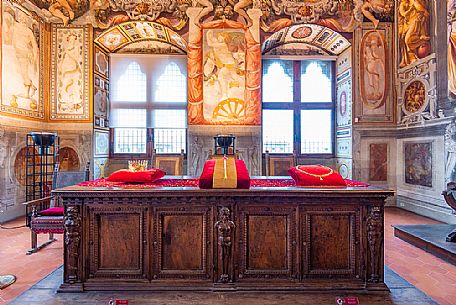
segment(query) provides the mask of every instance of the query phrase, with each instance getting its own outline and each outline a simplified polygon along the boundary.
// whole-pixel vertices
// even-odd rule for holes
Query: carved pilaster
[[[66,263],[66,272],[64,281],[69,284],[73,284],[80,281],[79,274],[79,265],[80,245],[82,230],[82,225],[80,211],[78,206],[67,206],[64,220],[65,236],[64,240],[66,247],[65,257]]]
[[[382,250],[383,242],[383,212],[382,207],[377,206],[369,207],[369,215],[367,219],[367,233],[369,249],[369,259],[370,273],[368,281],[372,283],[378,283],[380,279],[381,272],[380,267],[383,268],[383,264],[380,264],[380,261],[383,260]]]
[[[222,269],[218,282],[225,283],[232,282],[232,276],[230,273],[229,268],[232,255],[232,234],[235,228],[234,222],[230,220],[230,210],[226,207],[222,207],[219,211],[218,220],[215,224],[215,228],[217,229],[218,239],[218,243],[219,261],[220,259]]]

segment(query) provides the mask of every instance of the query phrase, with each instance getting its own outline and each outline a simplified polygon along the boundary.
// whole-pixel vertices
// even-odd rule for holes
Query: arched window
[[[125,62],[127,61],[123,61],[119,64],[119,68],[112,74],[112,90],[111,97],[112,101],[117,102],[146,102],[147,98],[147,78],[146,73],[141,71],[141,66],[135,61]],[[121,68],[126,67],[123,69]]]
[[[185,74],[181,72],[181,70],[178,65],[174,62],[169,62],[166,66],[162,74],[158,76],[158,78],[155,83],[154,99],[152,100],[155,102],[166,103],[181,102],[185,103],[187,99],[187,78]]]

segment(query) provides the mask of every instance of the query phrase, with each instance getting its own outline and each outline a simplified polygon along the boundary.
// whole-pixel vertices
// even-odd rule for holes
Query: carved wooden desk
[[[252,188],[248,190],[201,190],[194,187],[135,189],[72,186],[53,192],[63,198],[65,208],[64,279],[59,291],[108,290],[324,290],[332,289],[387,290],[383,280],[383,232],[384,200],[394,192],[371,187],[354,187],[343,189],[316,189],[289,187]]]

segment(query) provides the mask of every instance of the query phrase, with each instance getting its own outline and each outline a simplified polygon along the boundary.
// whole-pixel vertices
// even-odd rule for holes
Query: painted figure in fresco
[[[384,61],[384,55],[382,52],[381,44],[380,44],[376,35],[370,35],[370,38],[366,41],[364,59],[365,64],[366,62],[366,67],[368,82],[368,86],[366,92],[366,96],[368,100],[380,100],[383,94],[380,79],[384,76],[385,72]]]
[[[229,97],[229,88],[236,85],[234,83],[237,76],[238,63],[230,50],[223,34],[219,32],[215,36],[213,30],[207,30],[207,43],[211,50],[208,55],[208,57],[204,67],[205,76],[212,78],[218,83],[222,99]]]
[[[73,8],[77,8],[77,4],[75,0],[71,0],[69,3],[67,0],[51,0],[51,3],[48,9],[50,13],[56,17],[57,17],[62,20],[62,21],[65,26],[68,25],[69,21],[74,19],[75,15]]]
[[[418,49],[428,47],[430,38],[429,33],[429,19],[430,15],[427,6],[427,0],[401,0],[399,5],[398,24],[399,24],[398,31],[400,52],[402,57],[400,65],[401,68],[406,66],[425,56],[418,56]]]
[[[59,103],[58,107],[61,112],[78,112],[78,110],[82,108],[82,103],[80,95],[80,87],[79,83],[82,72],[79,61],[80,51],[77,43],[78,39],[77,35],[74,33],[69,33],[66,37],[66,41],[62,45],[63,50],[61,54],[59,80]]]
[[[37,102],[34,97],[37,90],[38,84],[32,78],[38,79],[39,49],[37,39],[32,29],[33,28],[32,19],[20,10],[15,10],[16,17],[13,16],[14,12],[5,12],[3,24],[4,25],[3,32],[4,37],[3,42],[7,45],[12,45],[17,65],[14,65],[14,69],[19,73],[22,81],[23,89],[17,89],[22,91],[12,93],[9,103],[13,107],[28,108],[33,110],[37,110]]]
[[[234,11],[244,18],[248,27],[250,27],[252,24],[252,20],[248,15],[245,10],[245,8],[252,4],[253,1],[251,0],[239,0],[234,6]]]
[[[362,6],[361,5],[361,10],[364,16],[371,21],[374,25],[375,29],[377,28],[380,21],[372,14],[375,13],[383,13],[385,10],[385,1],[383,0],[364,0],[364,2]]]

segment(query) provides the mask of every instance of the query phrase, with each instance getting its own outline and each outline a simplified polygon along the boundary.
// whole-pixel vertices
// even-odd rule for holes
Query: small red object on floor
[[[114,304],[119,305],[128,305],[128,300],[116,300],[116,303]]]
[[[339,305],[359,305],[359,302],[357,297],[339,297],[337,298],[336,299],[336,304]]]

